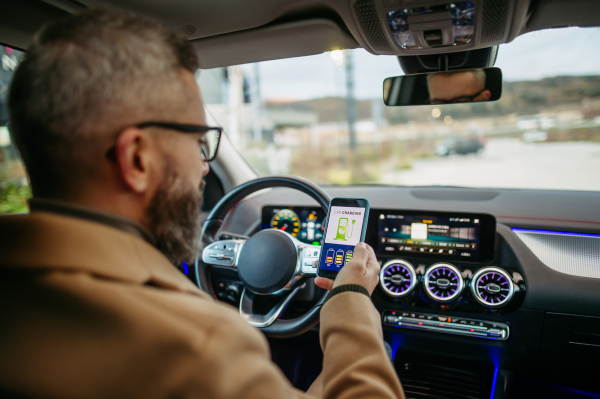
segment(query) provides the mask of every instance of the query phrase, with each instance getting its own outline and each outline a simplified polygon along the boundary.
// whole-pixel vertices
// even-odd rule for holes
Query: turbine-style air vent
[[[381,286],[388,295],[397,298],[406,296],[413,291],[417,283],[416,273],[414,268],[411,263],[403,260],[393,260],[386,263],[382,268],[380,275],[380,282]]]
[[[437,302],[449,302],[454,300],[460,296],[464,287],[464,281],[458,268],[448,263],[437,263],[430,267],[425,274],[424,279],[425,289],[428,295]]]
[[[471,292],[476,300],[483,305],[494,308],[499,308],[509,303],[514,293],[514,284],[507,272],[497,267],[486,267],[479,270],[473,277],[471,285]]]

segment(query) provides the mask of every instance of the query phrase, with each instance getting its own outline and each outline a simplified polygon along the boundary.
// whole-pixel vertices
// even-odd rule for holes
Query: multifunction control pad
[[[383,312],[383,324],[396,327],[445,333],[498,340],[508,340],[510,333],[509,326],[505,323],[481,320],[451,317],[447,316],[399,311],[388,311]]]

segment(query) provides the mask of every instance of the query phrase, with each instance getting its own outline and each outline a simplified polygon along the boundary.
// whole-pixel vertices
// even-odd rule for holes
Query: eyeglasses
[[[429,104],[436,105],[450,104],[457,103],[464,103],[473,102],[476,97],[483,93],[486,89],[482,89],[482,90],[473,95],[469,96],[461,96],[453,98],[448,100],[438,99],[429,99]]]
[[[202,154],[204,162],[211,162],[216,157],[222,133],[222,127],[213,127],[198,125],[194,125],[163,122],[146,122],[136,125],[136,127],[141,129],[149,127],[156,127],[173,130],[183,133],[205,133],[202,139],[201,146]],[[106,153],[106,157],[112,160],[116,160],[116,143]]]

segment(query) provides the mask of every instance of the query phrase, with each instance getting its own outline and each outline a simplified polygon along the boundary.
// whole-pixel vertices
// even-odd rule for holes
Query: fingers
[[[326,290],[330,290],[337,286],[348,284],[354,284],[364,286],[371,294],[378,283],[379,277],[380,267],[373,249],[368,245],[364,243],[359,243],[355,246],[353,256],[351,261],[346,264],[340,271],[334,281],[326,278],[318,277],[315,280],[315,285]]]
[[[332,280],[321,277],[316,277],[314,281],[315,285],[316,285],[321,288],[326,290],[330,290],[333,288],[334,282]]]
[[[365,243],[359,242],[355,247],[353,252],[352,260],[361,264],[366,264],[368,260],[369,256],[369,249],[368,251],[369,246]]]

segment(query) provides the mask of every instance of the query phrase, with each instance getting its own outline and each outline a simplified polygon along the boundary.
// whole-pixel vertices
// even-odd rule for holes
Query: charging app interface
[[[330,211],[322,250],[322,254],[320,268],[324,270],[339,271],[353,256],[354,247],[360,242],[365,212],[365,208],[357,207],[348,207],[332,206]]]

